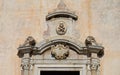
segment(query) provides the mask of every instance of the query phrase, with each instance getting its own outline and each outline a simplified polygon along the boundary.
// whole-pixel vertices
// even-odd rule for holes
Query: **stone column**
[[[23,75],[29,75],[30,65],[30,57],[29,53],[24,54],[24,57],[22,59],[22,63]]]

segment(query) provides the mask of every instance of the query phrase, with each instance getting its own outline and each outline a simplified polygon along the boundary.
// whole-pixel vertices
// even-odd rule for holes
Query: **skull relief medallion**
[[[60,22],[56,29],[57,34],[60,35],[64,35],[65,34],[67,30],[64,22]]]

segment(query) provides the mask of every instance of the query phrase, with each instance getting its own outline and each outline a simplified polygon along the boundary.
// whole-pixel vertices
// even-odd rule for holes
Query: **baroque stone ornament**
[[[30,69],[30,65],[29,64],[28,64],[21,65],[22,69],[25,70],[29,70]]]
[[[85,41],[85,44],[87,47],[93,45],[98,45],[94,37],[92,36],[88,36]]]
[[[91,71],[91,75],[97,75],[97,71],[99,70],[99,58],[103,57],[104,53],[104,47],[98,44],[93,36],[88,36],[85,41],[85,43],[83,43],[78,39],[75,28],[76,21],[78,20],[78,16],[72,11],[68,9],[63,0],[60,0],[60,2],[58,5],[57,9],[56,9],[52,12],[48,13],[48,14],[46,17],[46,23],[48,28],[46,32],[45,31],[45,36],[44,40],[39,43],[36,43],[35,39],[31,36],[28,37],[23,44],[18,47],[18,52],[17,54],[22,60],[21,66],[23,71],[23,75],[40,75],[40,72],[43,70],[49,70],[53,69],[54,70],[58,69],[63,70],[76,70],[80,71],[80,75],[84,74],[85,75],[89,75],[85,72]],[[78,55],[84,55],[88,57],[86,57],[82,56],[82,57]],[[86,70],[84,69],[88,69],[88,71]],[[71,53],[74,52],[76,53]]]
[[[91,64],[90,67],[91,70],[96,70],[97,71],[100,65],[98,64]]]
[[[64,22],[60,22],[56,29],[57,34],[60,35],[64,35],[66,32],[67,31],[66,26]]]
[[[58,60],[62,60],[67,58],[69,55],[69,47],[67,46],[61,45],[63,44],[59,44],[55,46],[53,45],[51,48],[52,52],[51,50],[52,57],[53,57]]]
[[[31,36],[29,36],[25,41],[23,45],[20,46],[35,46],[36,42],[34,38]]]
[[[91,53],[97,53],[97,55],[100,59],[104,54],[104,47],[100,46],[100,44],[96,42],[95,38],[92,36],[88,36],[85,41],[86,48],[89,50],[87,54],[88,57],[91,57]]]

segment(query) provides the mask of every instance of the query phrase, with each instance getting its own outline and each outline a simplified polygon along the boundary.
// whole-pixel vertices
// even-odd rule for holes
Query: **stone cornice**
[[[82,46],[73,42],[69,40],[63,39],[54,39],[56,40],[51,40],[42,44],[42,45],[35,47],[37,46],[31,47],[33,46],[27,46],[19,47],[18,50],[19,50],[18,55],[19,57],[23,57],[24,55],[24,54],[28,53],[32,56],[33,55],[41,55],[48,50],[52,48],[51,47],[52,45],[61,44],[69,46],[70,50],[72,50],[76,52],[77,54],[82,55],[87,55],[89,58],[91,55],[91,53],[96,53],[98,57],[102,57],[104,54],[104,47],[100,46],[93,45],[86,47],[87,46]]]

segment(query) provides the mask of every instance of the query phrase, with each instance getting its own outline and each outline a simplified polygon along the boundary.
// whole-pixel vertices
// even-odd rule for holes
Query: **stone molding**
[[[50,47],[53,45],[55,45],[59,44],[66,45],[72,50],[76,52],[77,54],[82,55],[88,55],[86,56],[91,57],[91,53],[96,53],[98,57],[102,57],[104,54],[104,47],[102,46],[95,45],[85,46],[78,44],[75,43],[69,40],[65,39],[53,39],[55,40],[50,40],[46,42],[45,42],[42,44],[38,46],[22,46],[21,48],[21,46],[18,48],[19,52],[18,50],[18,55],[19,57],[23,57],[24,55],[24,54],[28,53],[31,55],[29,56],[36,55],[41,55],[48,50],[52,48]]]

